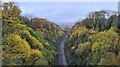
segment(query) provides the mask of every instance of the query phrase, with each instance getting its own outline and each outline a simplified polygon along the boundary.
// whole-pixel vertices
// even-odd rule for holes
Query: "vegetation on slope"
[[[63,33],[64,34],[62,30],[55,24],[46,20],[46,19],[39,18],[35,18],[29,19],[26,17],[20,15],[21,11],[18,6],[16,6],[14,2],[10,2],[8,3],[4,3],[3,6],[2,13],[3,27],[2,25],[3,40],[2,44],[3,48],[3,64],[28,64],[43,65],[47,65],[56,64],[56,58],[57,52],[56,54],[57,48],[56,50],[57,44],[57,40],[62,37]]]
[[[120,24],[119,20],[120,18],[115,11],[106,11],[104,10],[100,11],[96,11],[89,14],[86,18],[81,21],[77,22],[72,28],[69,32],[69,28],[66,28],[63,33],[63,31],[59,26],[45,19],[41,18],[34,18],[30,19],[24,16],[22,16],[20,15],[21,11],[18,6],[16,6],[14,2],[8,2],[10,3],[5,3],[3,4],[2,15],[2,24],[3,22],[2,31],[3,37],[2,44],[3,48],[2,52],[3,56],[3,64],[27,64],[32,65],[30,64],[39,65],[50,65],[57,64],[56,60],[57,56],[57,49],[56,49],[58,45],[57,42],[64,34],[64,32],[69,35],[68,42],[67,40],[67,45],[65,46],[65,50],[69,65],[73,65],[119,65],[120,63]]]
[[[69,64],[72,65],[119,65],[120,63],[120,28],[118,20],[118,17],[116,13],[117,12],[109,11],[101,10],[103,11],[96,11],[89,14],[87,18],[83,19],[83,20],[76,23],[71,30],[71,34],[69,36],[69,40],[68,38],[67,44],[65,50],[66,48],[66,53],[68,60]]]

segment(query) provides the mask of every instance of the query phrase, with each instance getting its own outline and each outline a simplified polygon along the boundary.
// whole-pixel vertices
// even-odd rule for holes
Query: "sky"
[[[46,19],[59,25],[74,25],[76,21],[78,21],[86,17],[86,14],[87,16],[90,12],[102,10],[109,10],[118,11],[118,4],[119,0],[0,0],[3,2],[9,2],[11,1],[18,2],[18,4],[20,8],[22,11],[21,15],[28,16],[43,18],[47,18]]]
[[[90,12],[102,10],[110,10],[117,11],[118,9],[118,3],[116,2],[18,2],[18,4],[21,10],[22,10],[22,14],[20,15],[28,16],[37,17],[44,18],[59,25],[74,25],[75,22],[80,20],[86,17]]]
[[[1,1],[5,2],[8,1],[6,2],[10,1],[21,2],[119,2],[119,0],[1,0]]]

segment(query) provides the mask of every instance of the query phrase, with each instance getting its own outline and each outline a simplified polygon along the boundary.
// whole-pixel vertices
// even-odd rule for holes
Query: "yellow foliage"
[[[30,49],[31,49],[28,43],[25,39],[21,39],[19,35],[14,34],[11,34],[4,36],[4,40],[2,40],[6,43],[3,43],[3,47],[4,45],[3,50],[4,52],[3,53],[4,57],[15,58],[26,58],[30,56]]]
[[[37,57],[41,57],[42,56],[42,52],[38,50],[34,49],[31,50],[31,55]]]
[[[111,29],[106,31],[100,32],[97,34],[95,35],[97,36],[92,36],[88,38],[93,38],[91,39],[95,41],[92,46],[92,51],[108,51],[110,48],[117,49],[117,47],[119,44],[117,43],[119,43],[118,39],[119,41],[119,36],[116,32]]]
[[[86,43],[79,44],[78,49],[75,51],[79,51],[81,53],[85,51],[90,44],[90,42],[86,42]]]

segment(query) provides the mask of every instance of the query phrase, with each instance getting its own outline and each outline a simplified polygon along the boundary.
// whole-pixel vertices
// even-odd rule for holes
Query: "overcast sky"
[[[18,2],[18,4],[20,8],[22,11],[22,15],[29,15],[35,17],[45,18],[50,21],[60,25],[72,25],[77,21],[82,19],[86,17],[86,14],[87,16],[90,12],[102,10],[110,10],[117,11],[118,9],[118,4],[119,0],[1,0],[2,2],[13,1]]]
[[[119,2],[119,0],[0,0],[5,2],[6,1],[10,1],[23,2]]]
[[[102,10],[112,10],[117,11],[118,9],[118,3],[116,2],[18,2],[18,4],[20,8],[22,11],[22,15],[28,15],[36,17],[45,18],[50,21],[57,23],[55,24],[64,25],[62,24],[68,25],[72,25],[77,21],[84,18],[85,17],[89,14],[89,12],[97,11]]]

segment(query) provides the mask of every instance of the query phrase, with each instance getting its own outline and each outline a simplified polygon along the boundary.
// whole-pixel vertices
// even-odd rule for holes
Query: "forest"
[[[62,65],[59,62],[58,57],[59,53],[57,52],[61,52],[58,48],[60,44],[63,37],[68,36],[66,39],[65,43],[62,43],[66,46],[64,47],[65,55],[68,65],[120,65],[120,15],[117,14],[119,13],[114,11],[108,10],[104,10],[96,11],[89,13],[88,14],[85,19],[83,19],[80,21],[76,22],[74,26],[71,28],[67,28],[63,29],[58,25],[53,22],[49,21],[48,20],[44,18],[40,18],[36,17],[32,18],[31,19],[26,16],[21,16],[22,9],[21,11],[19,7],[20,6],[17,6],[15,2],[6,2],[8,3],[3,3],[3,8],[0,12],[2,12],[2,23],[2,34],[2,64],[5,65]]]
[[[61,28],[57,25],[45,19],[39,18],[34,18],[30,19],[26,17],[22,16],[20,16],[21,11],[18,6],[16,6],[14,2],[9,2],[11,3],[4,3],[2,13],[2,20],[3,24],[2,29],[2,35],[3,39],[2,44],[3,49],[3,54],[2,54],[4,58],[2,61],[3,65],[6,64],[27,64],[46,65],[58,63],[56,61],[56,51],[57,43],[56,43],[64,34],[64,33]]]
[[[119,17],[115,11],[110,11],[103,10],[99,11],[91,12],[86,18],[81,21],[77,22],[72,28],[70,32],[66,47],[65,46],[67,58],[70,65],[120,65],[120,26]]]

